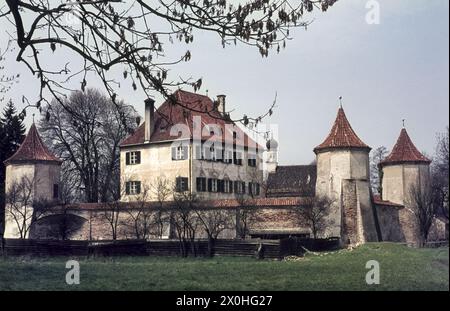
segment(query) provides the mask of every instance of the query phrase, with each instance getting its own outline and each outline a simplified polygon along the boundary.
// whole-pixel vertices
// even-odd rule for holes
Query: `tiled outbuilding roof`
[[[380,195],[374,195],[373,197],[373,201],[376,206],[386,206],[399,208],[403,208],[404,206],[405,205],[398,204],[390,201],[384,200],[382,199]]]
[[[225,117],[221,115],[217,109],[215,109],[213,101],[209,97],[202,95],[181,90],[177,90],[173,95],[176,101],[176,103],[169,99],[164,102],[155,112],[155,124],[153,132],[150,139],[150,143],[154,143],[166,141],[171,141],[182,138],[181,134],[177,130],[175,135],[171,135],[171,129],[173,125],[180,125],[187,126],[190,131],[190,139],[194,131],[194,117],[201,117],[201,134],[202,140],[207,140],[211,138],[211,131],[213,131],[213,127],[217,127],[221,129],[221,134],[224,139],[229,137],[229,143],[232,144],[235,140],[232,132],[226,133],[225,124],[233,125],[233,121],[227,121]],[[123,147],[143,144],[145,135],[145,121],[134,133],[123,141],[120,146]],[[242,143],[237,138],[237,144],[255,148],[256,144],[244,131],[244,142]],[[208,125],[213,125],[209,130],[204,127]],[[262,146],[257,147],[262,149]]]
[[[33,122],[27,135],[17,151],[10,158],[5,161],[5,165],[9,164],[20,163],[47,162],[62,163],[62,161],[50,152],[45,145],[42,140],[34,123]]]
[[[295,166],[278,166],[275,172],[269,174],[267,182],[267,197],[290,197],[294,196],[305,197],[313,197],[315,194],[315,190],[317,174],[317,169],[316,165],[297,165]]]
[[[398,164],[409,163],[421,163],[428,164],[432,162],[420,152],[413,143],[407,132],[405,128],[403,128],[397,141],[390,154],[379,164],[382,166]]]
[[[321,144],[314,149],[316,153],[327,150],[332,149],[354,148],[370,150],[370,147],[363,142],[357,135],[352,128],[345,114],[344,109],[340,107],[335,121],[333,126],[329,134],[322,144]]]

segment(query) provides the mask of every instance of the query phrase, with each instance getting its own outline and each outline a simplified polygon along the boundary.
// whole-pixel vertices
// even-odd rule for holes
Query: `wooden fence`
[[[183,253],[181,245],[178,240],[154,240],[150,241],[138,240],[94,241],[74,241],[13,239],[6,239],[0,247],[1,254],[7,256],[74,256],[78,257],[89,256],[179,256]],[[304,252],[304,247],[311,250],[324,250],[324,248],[332,248],[336,244],[334,240],[324,240],[312,242],[307,239],[297,239],[278,240],[262,240],[258,239],[244,240],[216,240],[213,247],[213,254],[216,256],[236,256],[253,257],[271,259],[281,259],[287,256],[293,255],[302,256]],[[184,246],[186,250],[186,255],[191,256],[207,256],[209,253],[207,240],[197,240],[193,243],[187,242]]]

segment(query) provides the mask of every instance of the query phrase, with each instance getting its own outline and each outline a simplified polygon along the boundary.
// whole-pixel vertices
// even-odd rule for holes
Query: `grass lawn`
[[[250,258],[217,257],[212,259],[194,258],[154,257],[80,258],[81,284],[69,286],[65,282],[65,262],[70,258],[0,258],[0,290],[444,290],[449,291],[449,248],[431,249],[412,249],[405,246],[387,243],[368,244],[352,250],[343,250],[335,252],[318,254],[309,254],[304,258],[294,261],[260,261]],[[380,264],[380,285],[366,285],[365,276],[368,270],[365,266],[368,260],[377,260]]]

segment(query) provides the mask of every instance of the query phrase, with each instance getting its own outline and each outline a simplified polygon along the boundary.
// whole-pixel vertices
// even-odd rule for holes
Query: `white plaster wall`
[[[125,195],[125,181],[141,181],[141,188],[148,187],[150,196],[148,200],[156,200],[156,192],[155,188],[157,184],[158,178],[169,181],[174,188],[176,177],[186,177],[190,178],[190,159],[175,161],[172,160],[171,147],[171,143],[165,143],[163,144],[150,144],[133,147],[129,147],[121,149],[120,158],[122,194],[121,201],[132,201],[136,198],[131,195]],[[131,151],[141,151],[141,163],[134,165],[126,165],[126,153]],[[170,201],[172,198],[168,198]]]
[[[15,164],[10,164],[6,166],[5,185],[5,191],[8,192],[13,183],[21,181],[22,177],[26,177],[30,180],[34,180],[33,179],[35,175],[35,164],[25,164],[21,165]]]
[[[39,163],[35,165],[35,191],[34,189],[35,195],[35,199],[49,200],[50,201],[54,200],[53,195],[53,188],[54,184],[60,184],[60,165],[54,164],[47,164]]]
[[[412,184],[421,185],[422,189],[430,185],[430,172],[428,164],[399,164],[397,165],[391,165],[383,167],[383,178],[382,183],[383,195],[383,199],[399,204],[406,205],[410,202],[410,191]]]
[[[357,180],[366,182],[365,185],[369,184],[369,156],[368,152],[361,150],[335,150],[324,152],[317,154],[317,174],[316,191],[317,195],[325,195],[331,198],[335,202],[330,213],[328,222],[331,224],[327,230],[327,236],[340,236],[342,223],[341,197],[343,184],[343,180]],[[362,202],[366,209],[371,208],[369,188],[364,191],[360,185],[359,190],[359,194],[361,194],[360,202]]]

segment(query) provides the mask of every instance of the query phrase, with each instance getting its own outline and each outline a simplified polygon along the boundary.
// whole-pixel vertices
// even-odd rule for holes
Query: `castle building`
[[[381,197],[371,194],[369,166],[369,155],[371,148],[360,139],[350,124],[342,106],[338,109],[337,116],[328,135],[314,150],[317,159],[313,165],[278,165],[278,142],[272,138],[267,142],[265,150],[230,120],[226,113],[225,96],[221,94],[215,102],[206,96],[178,90],[156,110],[152,99],[145,100],[145,122],[120,145],[120,174],[122,193],[120,201],[114,203],[122,209],[118,223],[127,223],[130,215],[140,208],[144,208],[163,220],[162,228],[148,235],[152,238],[175,238],[171,220],[174,212],[173,192],[196,195],[198,206],[210,210],[218,210],[225,214],[230,222],[230,228],[221,233],[220,238],[240,238],[245,237],[277,239],[295,236],[302,237],[312,236],[312,229],[299,210],[311,207],[315,199],[325,198],[331,202],[325,221],[326,225],[318,237],[337,237],[343,245],[354,245],[374,241],[390,241],[417,244],[420,240],[410,191],[414,187],[423,191],[430,187],[430,161],[416,149],[405,128],[401,130],[400,136],[390,154],[380,165],[382,189]],[[7,191],[24,178],[33,182],[33,200],[58,200],[61,161],[47,150],[34,124],[19,149],[6,163],[6,185]],[[104,217],[110,205],[101,203],[83,203],[65,207],[63,216],[71,215],[75,227],[71,229],[69,239],[111,239],[110,225]],[[58,209],[35,224],[34,238],[50,238],[58,225]],[[6,237],[18,237],[16,223],[11,218],[6,221]],[[123,226],[117,233],[119,239],[136,238],[129,226]],[[445,229],[435,220],[436,234],[432,239],[445,239]],[[252,222],[242,224],[242,211],[251,211]],[[198,231],[198,237],[205,237],[204,233]]]
[[[362,141],[353,130],[345,114],[344,109],[340,107],[335,121],[330,132],[324,141],[314,149],[316,156],[316,165],[300,166],[277,167],[274,172],[269,174],[268,183],[268,196],[283,196],[283,192],[286,196],[301,195],[308,197],[325,197],[330,199],[332,203],[331,211],[327,217],[327,227],[322,236],[335,237],[340,237],[344,244],[354,244],[378,240],[375,224],[373,207],[371,202],[369,164],[369,155],[371,148]]]
[[[120,146],[122,187],[122,201],[133,201],[145,191],[148,201],[161,199],[161,186],[173,188],[178,192],[190,192],[199,199],[204,200],[233,198],[237,196],[248,197],[257,197],[261,195],[262,171],[261,167],[262,163],[261,154],[263,149],[241,129],[227,118],[224,94],[219,96],[216,103],[206,96],[179,90],[173,94],[176,104],[169,98],[155,111],[154,101],[150,99],[145,102],[145,121],[134,134],[124,140]],[[163,200],[173,200],[172,196],[165,196]]]
[[[8,159],[4,162],[6,169],[5,191],[8,193],[14,188],[24,193],[17,195],[20,196],[25,195],[30,197],[29,202],[31,203],[39,201],[57,201],[60,196],[60,170],[62,161],[49,151],[43,142],[34,123],[33,122],[27,135],[18,150]],[[14,220],[8,218],[4,238],[17,237],[17,227],[13,225]],[[31,206],[24,206],[23,209],[27,209],[29,214],[33,212]],[[26,220],[31,222],[31,215]]]

